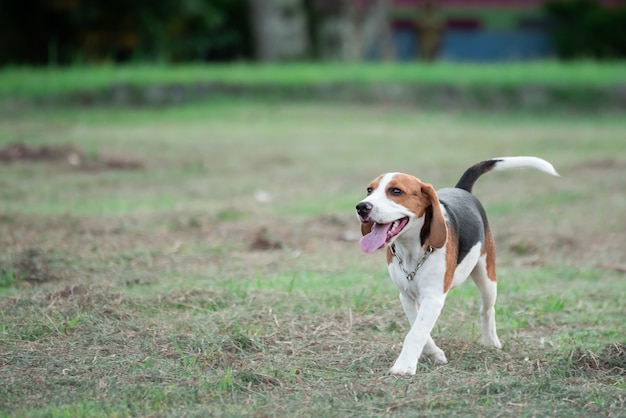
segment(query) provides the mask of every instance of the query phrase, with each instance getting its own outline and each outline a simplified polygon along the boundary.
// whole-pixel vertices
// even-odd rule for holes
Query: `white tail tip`
[[[556,176],[560,176],[551,163],[541,158],[530,156],[516,156],[514,157],[506,157],[496,158],[493,160],[498,160],[493,170],[504,170],[520,168],[533,168],[546,173]]]

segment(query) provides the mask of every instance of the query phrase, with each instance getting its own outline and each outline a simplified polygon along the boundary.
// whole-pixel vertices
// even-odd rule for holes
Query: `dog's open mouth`
[[[364,252],[371,253],[389,244],[393,238],[399,234],[407,224],[409,220],[408,217],[404,217],[393,222],[384,224],[374,223],[370,233],[362,237],[359,244]]]

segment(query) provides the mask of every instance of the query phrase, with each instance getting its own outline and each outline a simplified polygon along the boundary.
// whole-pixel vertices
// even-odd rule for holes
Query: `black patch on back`
[[[440,199],[440,203],[444,206],[448,215],[448,221],[456,232],[458,237],[458,251],[457,264],[461,263],[464,258],[477,242],[485,243],[485,231],[488,224],[486,214],[482,205],[479,200],[468,191],[457,188],[446,188],[438,191],[437,193]]]
[[[476,164],[467,169],[458,182],[455,187],[459,189],[465,190],[471,193],[474,184],[479,177],[484,174],[492,170],[496,163],[503,160],[495,159],[491,159]]]

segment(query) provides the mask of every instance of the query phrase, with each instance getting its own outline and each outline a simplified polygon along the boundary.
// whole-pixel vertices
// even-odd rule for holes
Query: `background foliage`
[[[546,10],[554,25],[553,30],[553,42],[558,55],[562,58],[569,59],[585,57],[586,58],[613,59],[626,57],[626,2],[622,1],[620,6],[612,8],[602,8],[596,0],[555,0],[547,3]]]
[[[0,3],[0,64],[70,64],[80,62],[99,62],[108,61],[121,62],[146,60],[171,62],[209,60],[229,60],[250,57],[251,47],[246,0],[121,0],[99,1],[61,0],[34,0],[29,2],[8,1]]]
[[[34,0],[29,2],[7,1],[0,2],[0,65],[32,65],[143,61],[181,62],[250,60],[254,54],[251,15],[247,0],[110,0]],[[551,0],[546,3],[545,12],[552,24],[552,34],[557,56],[567,59],[578,58],[613,59],[626,57],[626,4],[623,0],[616,6],[609,8],[602,7],[597,0]],[[310,53],[313,57],[320,55],[316,32],[326,13],[338,15],[341,3],[316,0],[303,2],[309,31]]]

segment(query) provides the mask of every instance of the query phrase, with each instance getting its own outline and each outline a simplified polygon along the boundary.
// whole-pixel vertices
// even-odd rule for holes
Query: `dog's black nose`
[[[373,207],[369,202],[361,202],[355,206],[358,214],[362,217],[365,217],[370,214],[371,211]]]

